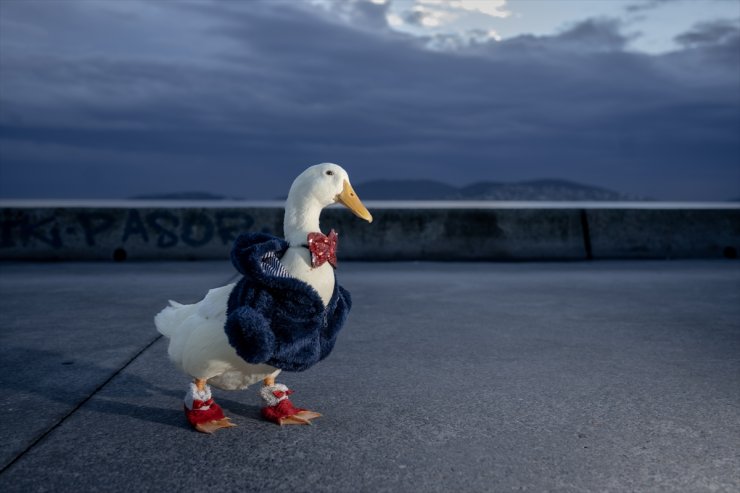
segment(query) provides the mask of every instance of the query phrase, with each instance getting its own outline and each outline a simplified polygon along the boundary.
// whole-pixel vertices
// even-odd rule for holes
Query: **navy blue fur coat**
[[[228,302],[225,330],[230,344],[235,348],[238,355],[251,364],[263,363],[288,371],[304,371],[329,355],[352,305],[349,292],[336,283],[332,297],[326,308],[317,292],[305,282],[289,277],[277,260],[289,246],[285,240],[263,233],[241,234],[236,240],[231,255],[232,263],[243,276],[231,292]]]

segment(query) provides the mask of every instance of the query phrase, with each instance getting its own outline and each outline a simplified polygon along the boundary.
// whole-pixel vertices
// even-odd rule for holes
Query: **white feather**
[[[268,365],[253,365],[247,363],[237,355],[233,347],[229,345],[228,340],[223,328],[226,320],[227,301],[234,284],[209,290],[204,299],[192,305],[180,305],[167,307],[154,318],[158,331],[170,339],[168,350],[169,357],[178,368],[195,378],[208,379],[210,383],[218,387],[232,390],[244,388],[280,371]]]
[[[327,262],[318,267],[314,268],[311,265],[311,256],[309,250],[303,247],[290,247],[282,257],[281,262],[291,276],[305,282],[315,289],[326,306],[330,300],[334,290],[335,280],[333,267]]]

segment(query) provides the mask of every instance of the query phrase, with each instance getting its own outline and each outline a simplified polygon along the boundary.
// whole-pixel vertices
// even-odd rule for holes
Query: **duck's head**
[[[308,168],[297,177],[291,186],[287,203],[296,205],[300,203],[304,207],[316,204],[320,209],[335,203],[341,203],[351,210],[355,215],[369,222],[373,219],[371,214],[359,199],[350,182],[347,172],[339,165],[332,163],[322,163]]]

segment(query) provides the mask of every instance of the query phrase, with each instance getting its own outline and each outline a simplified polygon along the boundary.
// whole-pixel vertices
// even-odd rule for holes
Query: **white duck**
[[[268,403],[274,405],[285,400],[290,392],[284,385],[275,384],[275,377],[282,371],[266,364],[250,364],[240,357],[229,343],[224,327],[227,314],[227,302],[235,283],[210,290],[202,301],[191,305],[184,305],[171,301],[169,306],[156,315],[155,322],[158,331],[170,339],[168,350],[169,357],[179,368],[194,379],[185,400],[186,412],[190,421],[198,431],[210,433],[220,428],[234,426],[213,401],[207,383],[229,390],[243,389],[261,380],[265,382],[261,394]],[[315,289],[326,307],[332,296],[335,283],[334,268],[327,262],[317,267],[312,266],[311,252],[306,248],[308,234],[320,232],[319,217],[322,209],[336,202],[344,204],[358,216],[372,223],[372,217],[355,193],[344,168],[332,163],[324,163],[310,167],[298,176],[291,186],[285,206],[284,234],[289,246],[279,261],[289,275],[306,283]],[[309,420],[321,415],[310,411],[298,410],[297,414],[280,420],[279,424],[308,424]]]

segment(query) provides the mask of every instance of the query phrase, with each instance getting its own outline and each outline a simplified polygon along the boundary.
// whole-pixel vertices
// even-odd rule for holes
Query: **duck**
[[[347,172],[336,163],[322,163],[309,167],[294,179],[286,199],[283,226],[284,239],[261,232],[243,233],[235,241],[231,253],[232,263],[242,276],[239,281],[209,290],[200,302],[184,305],[173,300],[153,318],[158,331],[169,340],[167,353],[173,364],[192,378],[184,399],[184,411],[188,421],[198,432],[211,433],[219,429],[236,426],[213,399],[211,385],[224,390],[242,390],[262,381],[259,393],[263,401],[262,417],[279,425],[306,425],[322,414],[294,406],[289,397],[294,391],[275,381],[281,371],[304,371],[329,355],[351,308],[351,295],[336,280],[338,234],[333,229],[326,235],[320,229],[320,215],[323,209],[335,203],[342,204],[360,218],[372,223],[372,216],[353,189]]]

